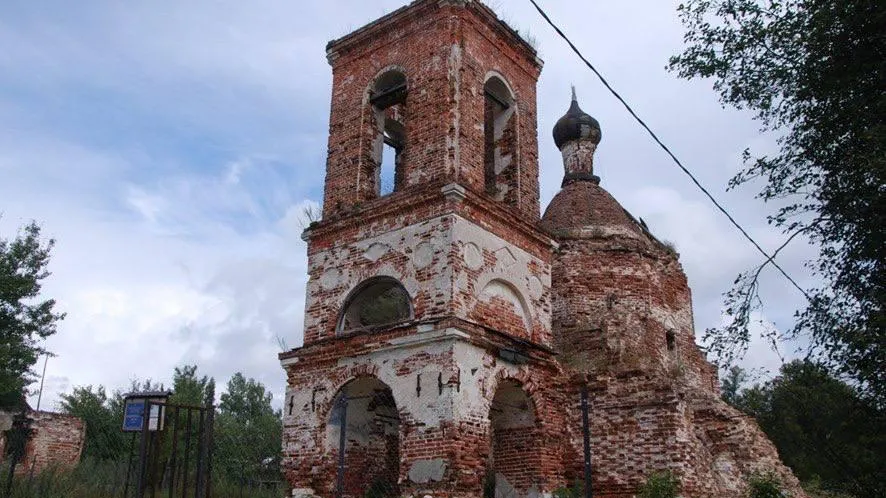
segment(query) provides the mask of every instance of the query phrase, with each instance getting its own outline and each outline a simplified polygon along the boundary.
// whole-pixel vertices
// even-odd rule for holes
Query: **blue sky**
[[[396,0],[280,1],[193,0],[152,2],[8,0],[0,3],[0,167],[0,235],[7,237],[26,221],[36,218],[57,242],[46,290],[69,315],[47,346],[59,356],[50,360],[44,407],[53,407],[59,393],[87,383],[123,388],[134,377],[168,382],[173,366],[192,362],[223,384],[237,370],[266,383],[280,397],[285,379],[275,357],[284,342],[288,348],[300,344],[305,282],[305,248],[301,238],[304,207],[321,202],[331,76],[325,57],[326,43],[404,4]],[[693,290],[697,335],[720,322],[721,297],[738,273],[759,261],[755,253],[679,172],[537,15],[527,0],[493,2],[506,21],[535,38],[545,67],[539,86],[540,167],[543,207],[558,190],[563,168],[549,131],[568,106],[570,84],[576,84],[583,107],[601,121],[604,136],[596,164],[604,185],[634,215],[643,217],[655,234],[676,244]],[[683,82],[664,70],[668,56],[679,52],[683,40],[674,2],[655,0],[628,2],[583,2],[547,0],[541,3],[680,157],[768,249],[778,246],[783,237],[764,222],[770,208],[754,198],[754,188],[725,192],[726,181],[740,168],[742,150],[772,151],[773,143],[745,113],[720,108],[709,82]],[[782,329],[790,326],[799,296],[770,271],[764,279],[765,319]],[[805,286],[814,284],[801,263],[814,252],[802,243],[786,251],[783,263]],[[746,360],[747,366],[777,368],[777,357],[757,341]]]

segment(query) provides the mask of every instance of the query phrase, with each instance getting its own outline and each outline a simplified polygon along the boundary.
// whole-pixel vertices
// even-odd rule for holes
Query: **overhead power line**
[[[739,231],[766,259],[766,263],[771,264],[799,291],[811,302],[811,296],[775,261],[775,254],[771,255],[759,245],[756,241],[735,219],[718,200],[714,197],[684,165],[670,149],[644,121],[637,114],[627,102],[609,83],[605,78],[581,52],[567,36],[551,19],[535,0],[529,0],[544,19],[557,33],[560,37],[564,39],[571,49],[598,78],[606,88],[626,109],[629,113],[690,179],[694,184]]]

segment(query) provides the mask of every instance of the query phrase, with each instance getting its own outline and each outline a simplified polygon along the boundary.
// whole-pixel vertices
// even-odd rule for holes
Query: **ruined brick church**
[[[368,489],[384,489],[384,496],[422,497],[545,496],[584,477],[583,391],[587,392],[593,491],[597,497],[632,497],[652,473],[667,470],[677,477],[686,497],[738,497],[753,472],[775,472],[797,497],[803,494],[756,423],[720,401],[717,373],[695,344],[690,290],[674,250],[658,240],[604,189],[606,165],[594,165],[594,153],[601,140],[601,126],[573,100],[553,132],[566,168],[562,188],[540,217],[536,93],[542,62],[533,48],[477,0],[419,0],[327,45],[333,76],[329,145],[322,220],[306,230],[309,266],[303,346],[279,356],[289,382],[284,408],[284,470],[294,497],[367,496]]]

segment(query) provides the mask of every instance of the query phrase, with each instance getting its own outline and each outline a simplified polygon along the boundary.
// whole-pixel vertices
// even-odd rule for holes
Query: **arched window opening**
[[[327,425],[327,450],[334,456],[331,461],[345,465],[336,467],[335,487],[340,482],[342,486],[340,497],[366,497],[369,489],[379,491],[372,496],[400,496],[398,486],[400,457],[399,448],[400,416],[390,387],[374,377],[360,377],[346,384],[334,398]],[[330,495],[339,495],[338,490],[330,490]]]
[[[375,137],[373,141],[372,164],[374,169],[373,176],[375,180],[375,192],[377,196],[386,196],[397,190],[402,182],[402,163],[406,146],[406,129],[405,125],[406,115],[407,80],[404,74],[396,69],[383,74],[377,79],[370,92],[370,102],[373,112]]]
[[[379,277],[366,281],[355,289],[347,300],[338,325],[338,332],[343,333],[362,330],[372,330],[384,327],[388,327],[411,320],[413,314],[411,299],[408,292],[397,280],[387,277]]]
[[[500,78],[493,76],[484,85],[484,166],[486,191],[496,199],[514,205],[518,202],[517,191],[518,184],[516,159],[517,151],[516,126],[516,105],[515,100],[508,87]]]
[[[488,465],[486,489],[494,490],[494,496],[527,496],[535,483],[533,472],[540,468],[537,458],[541,453],[539,450],[544,444],[543,438],[536,422],[536,414],[531,400],[520,384],[512,380],[503,380],[497,388],[490,407],[491,437],[491,460]]]
[[[670,353],[676,351],[676,333],[672,330],[668,330],[666,333],[666,341],[667,349]]]

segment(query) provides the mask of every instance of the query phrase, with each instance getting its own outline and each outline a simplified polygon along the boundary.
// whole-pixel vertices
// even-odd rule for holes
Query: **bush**
[[[584,484],[578,479],[570,486],[560,488],[553,492],[553,498],[584,498],[585,496]]]
[[[678,497],[680,484],[678,479],[669,471],[654,473],[648,477],[647,482],[640,489],[638,496],[641,498],[674,498]]]
[[[771,472],[763,474],[754,474],[748,480],[747,498],[791,498],[783,491],[781,483],[777,476]]]

